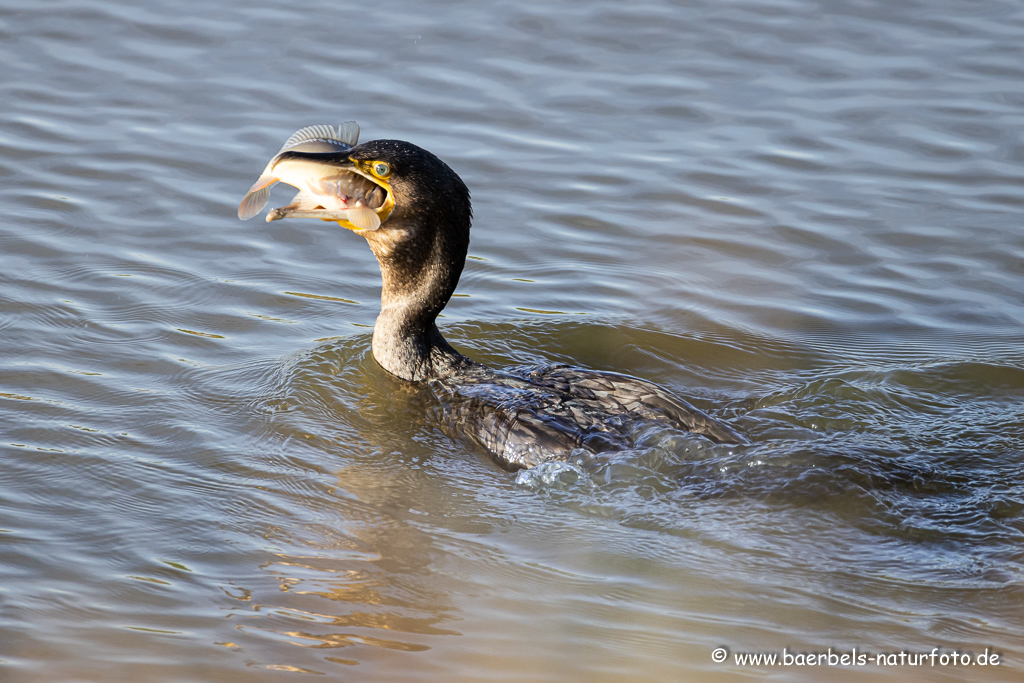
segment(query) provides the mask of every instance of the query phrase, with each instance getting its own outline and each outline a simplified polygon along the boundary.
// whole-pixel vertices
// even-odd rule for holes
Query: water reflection
[[[247,657],[263,666],[293,665],[297,660],[284,649],[277,660],[266,656],[265,646],[268,641],[317,650],[355,649],[352,655],[322,653],[313,658],[341,664],[357,664],[365,658],[364,647],[410,652],[427,651],[436,637],[462,635],[452,627],[458,613],[445,591],[432,579],[431,558],[438,554],[430,534],[403,520],[403,510],[373,497],[372,492],[381,490],[379,467],[352,465],[338,474],[338,496],[331,514],[345,520],[343,526],[312,524],[267,528],[265,539],[276,550],[258,569],[273,581],[260,581],[261,588],[251,589],[238,584],[225,591],[238,605],[230,608],[228,616],[237,622],[237,629]],[[349,491],[359,491],[367,499],[358,499]]]

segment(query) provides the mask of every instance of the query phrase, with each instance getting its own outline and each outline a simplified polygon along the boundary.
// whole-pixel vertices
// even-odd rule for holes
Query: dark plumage
[[[502,466],[511,469],[532,467],[546,460],[566,460],[576,448],[595,452],[629,446],[629,425],[637,420],[658,421],[703,435],[716,442],[746,443],[740,434],[655,384],[629,376],[556,365],[495,370],[474,362],[450,347],[434,322],[453,294],[467,257],[472,210],[468,188],[453,170],[433,154],[408,142],[376,139],[337,153],[285,152],[282,157],[317,161],[370,176],[358,170],[383,161],[390,168],[386,180],[375,180],[390,192],[395,206],[377,230],[361,230],[380,265],[382,276],[382,308],[374,329],[372,348],[375,359],[385,370],[407,381],[426,382],[439,401],[442,426],[452,434],[466,438],[488,450]]]
[[[467,438],[490,452],[507,469],[531,468],[547,460],[567,460],[576,449],[598,452],[632,447],[631,432],[637,420],[667,423],[705,436],[718,443],[746,443],[741,435],[656,384],[630,376],[554,364],[520,367],[497,371],[482,365],[475,364],[456,375],[430,381],[431,390],[439,400],[443,426],[450,433]]]

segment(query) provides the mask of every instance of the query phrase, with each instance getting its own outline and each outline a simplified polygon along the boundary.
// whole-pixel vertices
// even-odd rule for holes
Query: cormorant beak
[[[393,191],[387,179],[374,174],[371,163],[351,159],[346,152],[313,152],[285,151],[275,159],[270,170],[270,177],[297,187],[301,191],[290,205],[272,210],[267,216],[268,222],[288,217],[313,218],[337,222],[340,226],[355,232],[374,231],[389,217],[395,206]]]

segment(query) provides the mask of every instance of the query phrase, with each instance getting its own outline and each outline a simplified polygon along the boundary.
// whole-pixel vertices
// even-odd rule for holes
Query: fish
[[[271,187],[279,182],[291,185],[299,190],[289,205],[271,210],[266,217],[267,222],[288,217],[346,221],[361,230],[377,230],[381,224],[381,219],[376,210],[387,200],[386,191],[358,174],[343,170],[331,165],[308,159],[281,159],[286,152],[341,153],[353,148],[358,143],[359,127],[355,121],[348,121],[339,126],[317,125],[302,128],[291,135],[279,151],[270,161],[240,203],[237,214],[240,220],[248,220],[261,212],[269,201]]]

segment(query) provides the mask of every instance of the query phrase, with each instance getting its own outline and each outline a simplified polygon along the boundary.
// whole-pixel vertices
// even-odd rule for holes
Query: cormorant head
[[[425,297],[425,309],[435,316],[447,302],[462,272],[468,249],[471,220],[470,193],[464,182],[447,164],[430,152],[409,142],[385,139],[369,141],[353,148],[344,154],[349,166],[344,166],[383,189],[388,194],[377,213],[382,222],[377,230],[362,230],[347,221],[337,221],[340,225],[363,235],[380,263],[386,291],[419,291],[416,298]]]
[[[446,164],[432,153],[411,143],[397,140],[374,140],[359,145],[348,151],[347,155],[353,170],[383,188],[389,195],[384,207],[391,207],[386,216],[382,215],[382,229],[389,223],[425,222],[437,225],[468,230],[471,217],[469,190],[459,176]]]
[[[287,216],[316,217],[321,208],[326,215],[332,211],[328,205],[316,206],[316,201],[329,201],[331,194],[347,197],[345,204],[351,206],[357,201],[374,212],[376,219],[369,221],[362,216],[339,212],[323,217],[365,237],[381,266],[385,296],[417,298],[425,316],[437,316],[453,292],[463,268],[468,250],[471,210],[469,190],[459,176],[434,154],[409,142],[385,139],[369,141],[344,151],[328,152],[284,151],[275,162],[274,169],[292,169],[303,177],[316,179],[318,189],[330,192],[305,198],[306,206],[293,213],[290,206],[272,211],[268,219]]]
[[[349,220],[335,216],[324,217],[373,241],[372,233],[382,230],[388,232],[441,230],[453,233],[468,232],[471,219],[469,191],[459,176],[446,164],[430,152],[411,143],[397,140],[373,140],[340,152],[284,151],[274,160],[274,169],[287,169],[284,173],[299,174],[311,186],[316,186],[321,194],[307,194],[302,206],[294,205],[270,212],[269,220],[296,215],[300,217],[314,217],[318,209],[327,214],[334,213],[326,203],[335,196],[345,196],[349,207],[357,201],[372,210],[380,220]],[[324,205],[315,206],[316,199],[324,199]],[[299,180],[284,180],[300,187]],[[392,234],[388,241],[393,241],[398,235]]]

